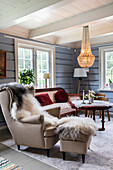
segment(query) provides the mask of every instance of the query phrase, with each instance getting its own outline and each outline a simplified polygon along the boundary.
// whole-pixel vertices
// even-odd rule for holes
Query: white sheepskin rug
[[[11,116],[14,117],[12,118],[17,120],[34,115],[42,115],[44,116],[44,120],[45,126],[53,125],[57,127],[56,133],[58,133],[60,134],[60,138],[65,139],[78,140],[82,141],[86,141],[90,135],[95,135],[97,129],[95,123],[92,119],[88,118],[71,117],[67,117],[60,119],[57,118],[49,114],[45,111],[42,110],[42,108],[37,100],[32,96],[34,95],[27,93],[29,94],[23,95],[23,101],[22,108],[18,109],[17,108],[16,104],[14,101],[11,111]]]
[[[69,139],[74,140],[82,141],[86,142],[88,140],[89,136],[94,135],[96,135],[97,128],[95,123],[91,118],[87,118],[73,117],[68,117],[60,119],[59,120],[58,122],[57,133],[59,133],[59,135],[60,139],[69,140]]]

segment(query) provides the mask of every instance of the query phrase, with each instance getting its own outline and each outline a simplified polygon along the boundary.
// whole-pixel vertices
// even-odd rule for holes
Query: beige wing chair
[[[55,133],[56,127],[54,126],[46,127],[48,128],[44,129],[44,119],[43,115],[36,115],[26,118],[22,119],[21,121],[15,120],[13,120],[12,116],[11,118],[10,111],[13,99],[13,95],[11,89],[9,88],[5,88],[1,90],[0,91],[0,103],[4,117],[6,121],[8,127],[16,144],[18,148],[19,149],[20,149],[20,145],[29,146],[29,147],[46,149],[47,151],[47,155],[49,158],[49,152],[52,147],[56,144],[59,139],[58,134]],[[56,116],[59,117],[60,111],[60,107],[57,107],[57,108],[50,110],[47,111],[51,114],[54,114],[54,112]]]

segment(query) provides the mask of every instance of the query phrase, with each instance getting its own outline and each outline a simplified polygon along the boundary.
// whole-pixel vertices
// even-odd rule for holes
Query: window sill
[[[102,91],[113,92],[113,90],[109,89],[97,89],[97,91]]]

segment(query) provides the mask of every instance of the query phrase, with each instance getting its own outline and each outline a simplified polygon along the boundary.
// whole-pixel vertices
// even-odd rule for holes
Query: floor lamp
[[[74,73],[73,77],[75,77],[79,78],[78,85],[77,92],[79,95],[80,87],[80,80],[81,82],[84,90],[84,88],[83,79],[81,78],[86,77],[87,77],[87,74],[84,68],[76,68],[74,69]]]
[[[47,79],[50,79],[50,73],[44,73],[45,85],[46,89],[47,87]]]

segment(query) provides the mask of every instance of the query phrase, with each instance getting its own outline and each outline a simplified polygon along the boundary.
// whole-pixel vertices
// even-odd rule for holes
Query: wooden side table
[[[105,130],[104,125],[104,121],[105,123],[104,118],[104,111],[108,109],[113,107],[113,103],[108,102],[109,106],[104,104],[106,102],[104,102],[105,101],[101,101],[101,104],[97,104],[97,101],[95,105],[94,103],[92,104],[87,104],[89,103],[83,104],[76,106],[78,101],[75,101],[73,104],[73,100],[72,102],[69,102],[71,106],[71,107],[76,109],[76,113],[75,116],[78,116],[78,112],[80,112],[80,110],[85,110],[85,117],[87,117],[87,112],[88,110],[92,110],[93,112],[93,119],[95,122],[95,111],[97,110],[101,110],[102,112],[102,122],[101,120],[102,124],[102,128],[97,129],[100,131],[104,131]],[[82,100],[80,100],[79,103],[81,102],[82,104]],[[103,104],[102,106],[102,102],[103,102]]]

